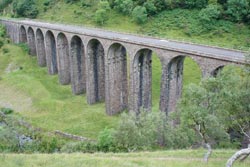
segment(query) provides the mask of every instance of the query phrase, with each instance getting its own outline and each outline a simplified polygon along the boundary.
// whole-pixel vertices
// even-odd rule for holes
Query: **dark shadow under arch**
[[[45,38],[46,42],[46,57],[47,63],[49,74],[53,75],[58,73],[57,61],[56,44],[55,38],[53,33],[51,31],[47,31]]]
[[[63,85],[65,85],[70,83],[70,69],[69,52],[69,45],[66,37],[63,33],[59,33],[57,37],[57,46],[58,60],[58,64],[59,82]]]
[[[75,36],[71,39],[70,48],[70,54],[71,78],[72,92],[77,95],[80,94],[84,93],[86,90],[86,82],[85,65],[84,46],[82,41],[80,37],[76,36]]]
[[[152,107],[152,64],[151,66],[152,60],[152,50],[148,49],[140,49],[136,54],[133,63],[133,84],[132,82],[133,90],[133,98],[134,96],[133,103],[134,103],[133,110],[136,112],[140,112],[141,108],[143,110],[150,111]]]
[[[89,41],[87,46],[88,68],[88,103],[91,104],[101,101],[105,100],[105,58],[104,49],[101,43],[97,39],[93,39]]]
[[[45,49],[44,36],[41,30],[39,29],[37,29],[36,34],[36,40],[37,52],[38,62],[39,66],[43,67],[46,66],[46,56]]]
[[[196,76],[198,81],[186,81],[186,85],[188,83],[197,83],[198,84],[201,78],[201,70],[197,62],[190,57],[189,56],[179,55],[181,56],[177,56],[170,60],[168,64],[164,67],[163,72],[163,78],[165,78],[162,84],[161,97],[160,106],[160,110],[168,115],[169,115],[170,112],[174,112],[176,109],[177,103],[180,98],[181,98],[183,89],[183,78],[191,80],[190,79],[194,80],[193,76],[189,74],[191,73],[195,73],[193,74],[198,75],[200,76]],[[199,67],[199,73],[195,70],[198,70]],[[178,122],[174,122],[172,123],[176,123]]]
[[[107,67],[106,72],[107,76],[106,77],[106,110],[109,115],[112,115],[120,112],[123,110],[127,109],[128,105],[128,80],[127,59],[127,55],[126,48],[122,45],[118,43],[113,43],[109,48],[107,57],[108,59]]]
[[[30,26],[28,29],[28,43],[30,51],[30,53],[29,51],[30,55],[35,56],[37,54],[36,51],[36,46],[35,35],[34,31]]]
[[[220,66],[215,69],[211,72],[211,76],[213,77],[217,77],[224,68],[226,66],[222,65],[224,66]]]
[[[20,35],[19,33],[20,37],[19,35],[20,39],[20,42],[23,43],[27,43],[27,34],[24,26],[21,26],[20,29]]]

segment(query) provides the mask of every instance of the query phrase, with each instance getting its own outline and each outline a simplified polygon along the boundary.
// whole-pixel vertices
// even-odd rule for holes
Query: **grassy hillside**
[[[51,76],[47,74],[47,69],[45,68],[38,67],[36,57],[29,56],[21,47],[10,44],[6,44],[0,51],[0,88],[2,93],[0,95],[0,106],[13,108],[20,115],[35,126],[40,127],[48,131],[59,130],[91,138],[96,138],[99,132],[106,127],[115,127],[119,119],[119,116],[108,117],[105,113],[105,103],[100,103],[93,105],[88,105],[86,102],[86,95],[78,96],[74,96],[72,95],[70,86],[63,86],[58,83],[58,76]],[[152,87],[153,91],[153,110],[158,111],[160,92],[161,67],[159,59],[155,56],[153,56],[153,83]],[[188,59],[185,65],[184,80],[186,85],[191,82],[199,82],[200,76],[197,72],[197,65],[190,59]]]
[[[125,32],[147,35],[184,41],[194,42],[195,43],[212,45],[230,48],[247,50],[250,46],[250,26],[248,25],[233,23],[229,21],[222,20],[218,20],[210,31],[204,31],[202,23],[198,20],[199,10],[176,9],[172,10],[164,11],[157,15],[148,19],[147,23],[139,25],[132,21],[131,17],[122,15],[114,10],[111,10],[108,14],[108,21],[101,27],[96,24],[94,15],[97,8],[97,1],[95,1],[94,5],[89,7],[82,7],[80,2],[76,2],[72,4],[67,4],[62,0],[58,0],[53,4],[48,7],[44,7],[43,0],[38,1],[39,12],[38,19],[54,22],[58,22],[74,24],[94,27],[98,27],[111,30]]]
[[[88,154],[81,154],[77,153],[73,154],[34,154],[30,155],[18,154],[0,154],[1,167],[13,167],[28,166],[51,167],[66,167],[70,166],[75,167],[94,167],[98,166],[107,167],[113,166],[126,167],[137,167],[141,166],[146,167],[218,167],[225,166],[227,159],[233,154],[234,150],[218,150],[214,151],[211,158],[207,164],[202,161],[202,157],[204,152],[200,150],[193,151],[187,150],[181,150],[177,151],[172,151],[152,152],[130,153],[116,154],[110,153],[106,154],[102,153]],[[247,167],[250,163],[249,158],[245,162],[241,163],[236,163],[234,167]]]
[[[110,117],[105,114],[105,107],[104,103],[91,106],[86,104],[86,96],[74,96],[72,95],[70,86],[62,86],[58,84],[58,76],[49,76],[47,73],[47,69],[38,67],[36,57],[31,57],[23,50],[19,47],[11,45],[6,45],[0,52],[0,78],[1,76],[0,85],[1,90],[0,99],[0,106],[9,107],[17,110],[19,114],[25,118],[35,126],[41,127],[46,130],[60,130],[75,134],[81,135],[92,138],[96,137],[98,132],[107,126],[108,127],[113,127],[117,124],[118,117]],[[3,52],[7,50],[8,54]],[[22,70],[19,70],[21,66]]]

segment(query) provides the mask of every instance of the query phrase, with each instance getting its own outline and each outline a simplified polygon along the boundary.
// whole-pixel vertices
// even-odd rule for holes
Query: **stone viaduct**
[[[30,55],[37,56],[39,66],[47,66],[49,75],[59,74],[59,84],[71,84],[73,94],[77,95],[86,93],[88,103],[93,104],[101,101],[105,102],[107,114],[112,115],[120,112],[125,109],[132,111],[139,112],[140,109],[151,110],[152,104],[151,86],[152,80],[152,71],[151,62],[152,52],[156,53],[160,60],[162,65],[161,88],[160,102],[159,107],[162,112],[168,113],[175,110],[176,104],[181,95],[182,89],[183,61],[185,57],[189,56],[199,65],[203,77],[205,77],[217,74],[218,70],[229,64],[244,64],[244,53],[239,51],[180,42],[132,35],[119,33],[114,32],[60,24],[53,24],[29,20],[23,20],[1,19],[0,22],[6,26],[7,32],[12,41],[16,43],[27,43],[30,49]]]

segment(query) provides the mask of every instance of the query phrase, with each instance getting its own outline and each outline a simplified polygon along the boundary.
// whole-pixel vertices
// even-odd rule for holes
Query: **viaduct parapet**
[[[190,57],[199,65],[203,77],[213,76],[217,74],[220,69],[229,64],[245,64],[244,52],[239,51],[207,46],[153,38],[133,35],[101,30],[60,24],[54,24],[30,20],[22,20],[0,19],[1,23],[6,26],[7,33],[14,43],[27,43],[30,49],[30,55],[37,56],[39,66],[47,66],[49,75],[59,74],[59,83],[64,85],[71,84],[73,94],[77,95],[86,93],[88,103],[93,104],[101,101],[105,102],[107,114],[112,115],[127,109],[131,111],[138,112],[142,109],[147,110],[151,110],[152,104],[152,53],[154,52],[159,58],[162,66],[161,87],[161,91],[159,109],[163,112],[169,113],[175,110],[176,104],[182,93],[183,67],[184,57]]]

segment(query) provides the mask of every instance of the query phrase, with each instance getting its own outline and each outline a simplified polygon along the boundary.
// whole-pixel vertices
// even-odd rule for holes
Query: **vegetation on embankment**
[[[202,162],[203,151],[199,150],[174,150],[172,151],[151,152],[125,153],[121,153],[117,154],[109,153],[81,154],[77,153],[71,154],[33,154],[29,155],[25,154],[0,154],[0,159],[1,163],[0,166],[9,167],[31,166],[48,167],[66,167],[70,166],[75,167],[83,167],[81,166],[94,167],[98,166],[107,167],[113,166],[126,167],[136,167],[140,166],[149,167],[155,166],[160,167],[223,167],[226,161],[235,150],[218,150],[214,151],[209,163]],[[250,162],[249,159],[247,161],[240,163],[239,162],[235,164],[235,167],[248,167]]]
[[[11,4],[4,8],[3,12],[3,16],[16,17],[27,17],[40,19],[46,21],[66,23],[102,28],[117,31],[140,34],[191,42],[218,46],[230,48],[247,50],[250,46],[250,28],[249,23],[250,13],[249,0],[231,0],[225,1],[217,0],[203,0],[199,1],[189,0],[167,1],[163,0],[144,0],[140,1],[134,0],[124,0],[126,1],[116,0],[103,1],[97,0],[40,0],[36,1],[30,0],[24,0],[18,1],[17,5],[12,5],[17,1],[15,0]],[[140,24],[136,22],[133,15],[133,11],[136,7],[140,7],[134,15],[141,16],[141,8],[146,7],[146,21]],[[105,17],[101,18],[101,25],[97,17]]]

